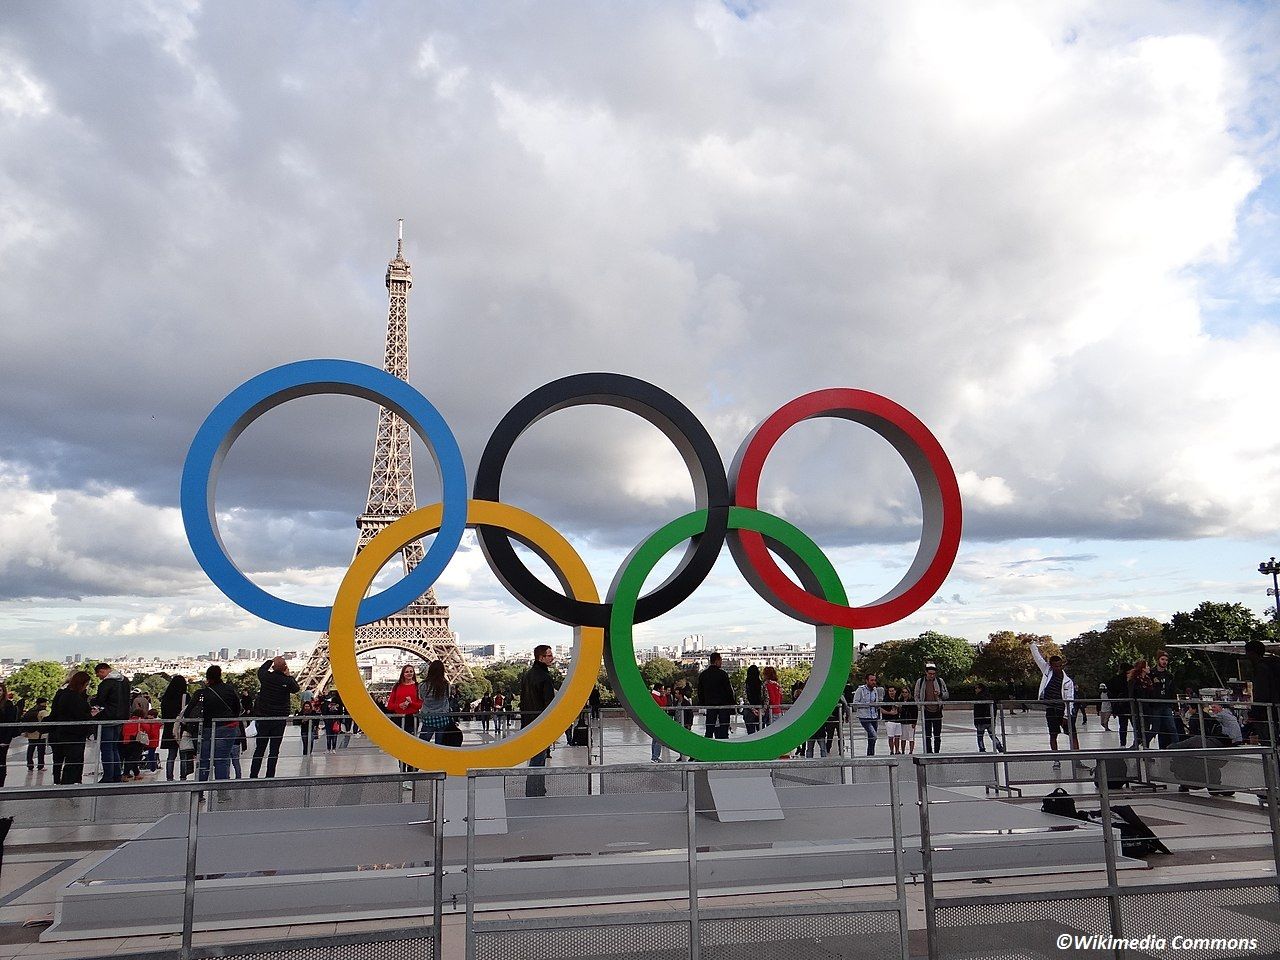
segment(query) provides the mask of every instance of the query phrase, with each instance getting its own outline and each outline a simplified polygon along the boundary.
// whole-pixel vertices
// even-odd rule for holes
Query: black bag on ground
[[[1170,854],[1169,850],[1129,805],[1112,805],[1111,809],[1113,816],[1123,821],[1120,827],[1122,855],[1132,857],[1140,857],[1155,853]]]
[[[1042,804],[1042,812],[1048,814],[1079,819],[1075,804],[1075,798],[1060,787],[1055,789],[1044,798]]]
[[[461,747],[463,744],[463,732],[459,727],[455,726],[441,730],[438,741],[442,746],[451,747]]]

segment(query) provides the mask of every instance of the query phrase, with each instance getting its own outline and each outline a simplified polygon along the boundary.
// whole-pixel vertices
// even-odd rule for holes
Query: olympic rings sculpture
[[[350,361],[316,359],[271,368],[239,386],[214,408],[196,433],[184,464],[180,500],[184,527],[195,557],[215,585],[237,605],[275,624],[311,632],[328,631],[334,679],[347,708],[369,738],[398,759],[417,767],[460,775],[473,768],[516,766],[548,748],[585,706],[603,658],[615,692],[635,722],[650,735],[697,761],[770,760],[798,746],[830,715],[839,700],[853,655],[853,629],[887,625],[919,609],[941,586],[957,555],[962,527],[962,504],[954,470],[936,438],[912,413],[883,396],[847,387],[817,391],[792,400],[764,420],[744,441],[727,473],[706,427],[679,400],[650,383],[620,374],[582,373],[545,384],[521,400],[500,420],[481,457],[470,499],[459,445],[442,416],[423,394],[379,368]],[[259,416],[293,398],[336,393],[370,400],[400,415],[426,444],[442,478],[442,501],[398,519],[379,532],[353,560],[330,607],[287,602],[252,583],[229,556],[218,532],[214,494],[221,465],[234,440]],[[475,528],[484,555],[498,579],[525,606],[574,630],[574,656],[564,683],[550,707],[513,737],[480,746],[446,747],[419,740],[384,715],[363,684],[356,662],[356,628],[402,610],[431,586],[450,561],[467,527]],[[591,404],[627,409],[656,426],[681,453],[694,483],[696,510],[661,527],[637,546],[619,570],[603,601],[582,559],[565,538],[542,520],[499,499],[503,466],[519,436],[540,419],[566,407]],[[669,612],[690,596],[708,576],[726,539],[738,568],[759,595],[779,611],[816,627],[815,678],[781,720],[743,738],[715,741],[690,732],[651,698],[636,663],[632,627]],[[867,426],[888,441],[908,464],[920,494],[924,513],[921,541],[909,570],[889,592],[865,606],[851,605],[835,570],[817,545],[793,524],[758,509],[759,478],[769,454],[786,431],[805,419],[838,417]],[[396,584],[366,598],[378,570],[407,544],[434,532],[435,539],[416,568]],[[548,587],[525,566],[511,544],[515,539],[545,560],[564,592]],[[669,550],[689,542],[674,572],[650,592],[641,594],[647,575]],[[774,556],[790,568],[795,580],[784,573]]]

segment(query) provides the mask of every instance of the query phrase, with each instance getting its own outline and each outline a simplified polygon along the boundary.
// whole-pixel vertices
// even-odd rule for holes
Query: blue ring
[[[361,601],[356,622],[361,625],[383,619],[409,606],[435,582],[453,556],[466,529],[468,490],[461,450],[447,423],[427,398],[404,381],[376,367],[346,360],[316,359],[285,364],[259,374],[235,389],[214,408],[195,435],[182,470],[180,501],[184,527],[194,555],[209,578],[234,603],[269,622],[301,630],[324,633],[328,627],[332,607],[301,604],[282,599],[253,584],[229,557],[218,532],[214,498],[218,473],[230,447],[247,426],[264,413],[294,398],[322,394],[355,396],[377,403],[401,416],[428,446],[442,479],[443,522],[424,558],[411,573],[390,587]]]

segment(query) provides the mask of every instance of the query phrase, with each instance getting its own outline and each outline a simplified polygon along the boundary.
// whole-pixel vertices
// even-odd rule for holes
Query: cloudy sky
[[[411,379],[446,415],[472,468],[496,420],[531,388],[568,373],[609,369],[649,379],[678,396],[706,423],[727,461],[752,426],[790,398],[823,386],[855,386],[889,395],[925,421],[947,449],[965,492],[965,543],[943,591],[909,620],[861,635],[868,642],[935,629],[974,638],[1008,627],[1067,638],[1121,615],[1167,616],[1207,598],[1267,607],[1257,563],[1280,551],[1279,324],[1280,15],[1269,4],[731,4],[17,3],[0,15],[0,654],[21,656],[307,646],[314,638],[268,625],[229,604],[193,563],[176,508],[180,466],[195,428],[224,393],[266,367],[311,356],[381,362],[386,310],[383,272],[402,216],[415,280],[411,301]],[[328,603],[349,559],[367,486],[376,409],[353,398],[306,398],[271,412],[232,448],[217,495],[225,542],[258,583],[293,599]],[[580,549],[603,589],[638,538],[693,506],[692,488],[676,451],[652,428],[622,411],[580,407],[541,421],[518,443],[504,478],[504,498],[549,519]],[[764,501],[823,545],[858,603],[890,589],[913,555],[921,511],[907,468],[881,439],[848,422],[814,421],[790,431],[764,471]],[[643,642],[805,640],[812,632],[763,604],[726,559],[686,605],[640,630]],[[467,543],[437,587],[463,642],[567,642],[569,633],[516,605]],[[439,494],[429,457],[418,450],[420,503]]]

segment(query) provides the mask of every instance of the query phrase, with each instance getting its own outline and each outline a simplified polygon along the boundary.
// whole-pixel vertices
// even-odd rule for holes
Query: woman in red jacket
[[[419,692],[419,682],[415,667],[411,665],[405,665],[396,684],[387,698],[387,708],[395,722],[411,735],[416,733],[416,716],[422,705],[422,701]],[[410,767],[402,761],[399,765],[400,772],[407,772]]]

